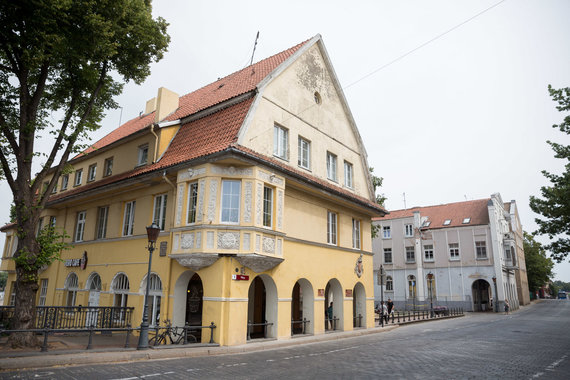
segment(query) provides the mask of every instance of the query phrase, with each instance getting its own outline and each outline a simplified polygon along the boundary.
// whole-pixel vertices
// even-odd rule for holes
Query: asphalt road
[[[232,355],[138,362],[121,364],[82,366],[35,371],[0,373],[1,379],[164,379],[391,379],[570,379],[570,301],[546,300],[508,315],[492,313],[468,313],[467,317],[412,324],[387,332],[340,340],[301,345],[287,348]]]

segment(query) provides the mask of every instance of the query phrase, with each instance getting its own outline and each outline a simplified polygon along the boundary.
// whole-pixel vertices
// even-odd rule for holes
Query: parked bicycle
[[[149,345],[153,346],[157,346],[163,344],[169,344],[167,340],[170,340],[170,344],[185,344],[185,333],[186,335],[186,343],[196,343],[197,341],[196,337],[188,331],[188,328],[182,327],[172,327],[170,320],[165,320],[165,327],[160,327],[158,331],[163,330],[161,332],[152,337],[149,341]]]

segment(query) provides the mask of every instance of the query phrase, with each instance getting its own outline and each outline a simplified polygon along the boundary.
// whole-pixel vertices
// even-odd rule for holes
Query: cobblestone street
[[[279,349],[233,355],[139,362],[122,364],[83,366],[34,371],[0,373],[2,379],[136,379],[151,378],[186,379],[190,378],[203,379],[290,379],[294,378],[329,379],[369,379],[376,378],[405,379],[462,379],[469,378],[536,379],[567,379],[570,372],[570,301],[546,300],[507,315],[500,313],[469,313],[466,317],[407,325],[388,332],[327,342],[302,345]]]

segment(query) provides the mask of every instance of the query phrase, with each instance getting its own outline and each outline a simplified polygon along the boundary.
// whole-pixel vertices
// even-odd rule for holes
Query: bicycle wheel
[[[159,334],[161,335],[155,336],[149,340],[149,345],[153,346],[157,346],[163,344],[165,341],[165,337],[163,334]]]

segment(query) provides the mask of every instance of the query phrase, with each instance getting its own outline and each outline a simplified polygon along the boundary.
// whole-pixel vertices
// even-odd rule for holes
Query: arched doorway
[[[330,279],[325,288],[325,330],[344,330],[344,313],[342,287],[340,283],[337,279]],[[331,304],[332,303],[332,321],[328,318],[327,311]]]
[[[491,302],[492,298],[492,291],[489,283],[482,279],[480,279],[473,282],[472,288],[473,304],[473,311],[492,311],[492,306]]]
[[[203,297],[203,288],[201,278],[196,272],[189,281],[187,287],[186,298],[186,302],[185,323],[191,326],[202,326]],[[199,329],[191,333],[196,336],[197,340],[201,342],[201,329]]]
[[[291,314],[291,335],[300,334],[313,334],[314,330],[314,321],[313,317],[314,313],[314,297],[312,285],[307,279],[299,279],[295,284],[292,291]]]
[[[259,275],[254,279],[250,285],[248,293],[248,334],[247,339],[265,338],[276,337],[277,325],[277,290],[275,284],[269,275]]]
[[[362,327],[366,327],[366,298],[365,289],[362,283],[358,282],[353,289],[353,327],[358,328]]]
[[[88,327],[92,326],[96,327],[98,319],[98,313],[97,306],[99,306],[99,302],[101,289],[101,278],[96,272],[92,272],[88,278],[87,284],[87,288],[89,291],[88,307],[92,307],[94,309],[89,309],[86,316],[86,326]]]

